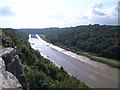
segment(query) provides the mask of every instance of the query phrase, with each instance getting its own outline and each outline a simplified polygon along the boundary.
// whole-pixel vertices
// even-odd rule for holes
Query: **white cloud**
[[[103,4],[101,3],[93,3],[89,5],[86,11],[73,12],[72,14],[72,12],[66,15],[66,18],[65,16],[64,21],[70,25],[74,26],[76,25],[91,24],[104,24],[117,25],[118,23],[118,6],[116,5],[113,6],[108,8],[103,8]]]
[[[105,11],[107,15],[111,18],[115,18],[118,17],[118,6],[116,5],[112,6],[114,7],[109,8],[106,10]]]
[[[85,0],[84,3],[83,2],[83,0],[51,0],[14,0],[1,0],[0,7],[2,7],[0,10],[3,10],[2,17],[0,14],[0,24],[2,27],[6,27],[23,28],[35,28],[54,27],[64,27],[81,25],[86,24],[92,24],[96,23],[101,24],[117,24],[117,18],[118,14],[117,10],[118,6],[116,5],[105,8],[103,6],[108,4],[100,3],[93,3],[95,1],[93,0],[91,4],[90,2],[88,3],[89,0]],[[3,17],[6,15],[8,17]],[[13,17],[10,16],[14,15],[13,16]],[[102,0],[104,1],[106,0]],[[85,4],[83,5],[81,4]]]
[[[89,18],[87,19],[89,23],[91,23],[96,24],[94,23],[102,24],[106,24],[117,25],[118,23],[118,6],[116,5],[113,6],[108,8],[103,9],[102,6],[103,8],[103,4],[101,3],[92,3],[94,4],[90,4],[90,6],[87,11],[86,13],[88,14],[86,16]]]
[[[0,16],[14,16],[15,14],[11,9],[10,7],[6,6],[0,6]]]
[[[104,16],[105,14],[106,13],[102,12],[102,8],[103,4],[99,3],[97,3],[93,4],[93,6],[91,8],[92,13],[99,16]]]

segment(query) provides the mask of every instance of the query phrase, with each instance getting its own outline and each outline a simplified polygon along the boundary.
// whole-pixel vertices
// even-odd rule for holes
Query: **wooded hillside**
[[[56,45],[62,45],[67,47],[68,48],[74,49],[76,51],[84,51],[94,53],[95,55],[104,57],[114,59],[119,60],[118,54],[120,53],[120,47],[119,47],[120,45],[118,40],[119,35],[119,31],[118,26],[114,26],[100,25],[96,24],[94,25],[84,26],[80,26],[68,28],[60,29],[55,31],[51,33],[52,32],[45,34],[47,39],[52,43]]]
[[[54,65],[53,63],[46,59],[41,56],[40,53],[32,49],[29,44],[27,40],[28,40],[28,35],[24,33],[13,29],[8,28],[6,29],[2,29],[2,44],[3,48],[8,47],[13,47],[17,46],[19,53],[20,58],[23,68],[27,82],[29,86],[29,89],[44,88],[87,88],[89,89],[84,83],[79,80],[78,80],[74,77],[70,76],[64,69],[63,67],[59,68]]]

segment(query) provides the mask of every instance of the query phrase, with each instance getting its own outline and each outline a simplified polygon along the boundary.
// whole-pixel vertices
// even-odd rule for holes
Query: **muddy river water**
[[[63,49],[49,43],[48,43],[42,39],[36,34],[36,37],[38,38],[31,38],[31,35],[29,35],[29,40],[27,40],[31,43],[31,47],[35,49],[40,51],[41,55],[42,55],[46,58],[47,58],[53,62],[59,67],[61,66],[70,74],[74,76],[78,79],[84,82],[89,86],[93,88],[117,88],[118,86],[118,70],[114,68],[112,68],[109,66],[105,64],[100,63],[95,61],[92,61],[88,58],[84,56],[78,55],[76,55],[76,54],[69,51],[67,51]]]

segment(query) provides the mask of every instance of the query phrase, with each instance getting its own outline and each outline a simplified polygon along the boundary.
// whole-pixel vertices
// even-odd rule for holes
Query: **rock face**
[[[18,88],[25,89],[27,88],[27,84],[25,78],[25,77],[22,70],[22,65],[21,65],[17,50],[18,49],[14,48],[9,47],[9,48],[0,49],[0,89],[3,88]]]

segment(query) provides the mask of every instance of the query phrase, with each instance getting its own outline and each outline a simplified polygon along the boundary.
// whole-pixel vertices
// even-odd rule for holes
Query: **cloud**
[[[117,25],[118,23],[118,6],[116,5],[114,5],[108,8],[103,8],[102,9],[103,5],[102,3],[92,3],[92,5],[91,3],[89,7],[87,11],[86,9],[86,14],[84,14],[84,17],[89,17],[85,19],[86,21],[86,23],[91,24],[102,24]]]
[[[99,16],[104,16],[106,14],[100,10],[102,10],[102,6],[104,6],[100,3],[94,3],[91,8],[92,13]]]
[[[50,15],[49,18],[56,19],[62,19],[66,16],[63,14],[53,14],[55,15]]]
[[[107,13],[113,18],[117,16],[118,18],[118,7],[119,6],[115,5],[112,7],[108,9],[110,10],[106,10],[106,14]]]
[[[6,6],[0,6],[0,16],[14,16],[15,14],[11,9],[10,7]]]
[[[5,27],[33,27],[37,28],[44,27],[57,27],[55,26],[61,27],[65,27],[90,24],[118,24],[118,6],[114,4],[112,0],[109,0],[112,2],[108,2],[110,1],[104,3],[103,1],[107,1],[105,0],[100,1],[102,2],[103,3],[95,3],[94,0],[93,1],[93,3],[89,0],[83,0],[83,1],[79,2],[81,0],[55,0],[51,1],[47,0],[0,0],[2,1],[0,7],[0,25]],[[86,2],[89,1],[90,1],[90,2]],[[13,16],[15,17],[10,17]],[[84,1],[84,3],[82,2]],[[112,6],[113,5],[115,6]]]
[[[64,26],[62,25],[67,26],[74,26],[78,25],[91,24],[100,24],[105,25],[103,24],[112,25],[117,25],[118,23],[118,6],[116,5],[112,6],[108,8],[103,8],[103,5],[105,4],[99,3],[92,3],[91,5],[90,3],[90,7],[89,5],[86,11],[80,11],[80,10],[75,12],[74,10],[72,13],[72,11],[66,14],[65,15],[65,16],[61,18],[61,16],[59,17],[59,15],[55,18],[59,18],[58,26],[60,25]],[[61,23],[60,21],[61,19]]]
[[[101,17],[94,16],[94,18],[90,19],[89,22],[94,24],[98,23],[96,24],[102,24],[102,25],[106,24],[111,25],[117,25],[118,23],[118,18],[116,17],[117,18],[112,18],[106,15],[107,16]]]
[[[80,18],[82,19],[88,19],[88,17],[87,16],[83,16],[83,17]]]

